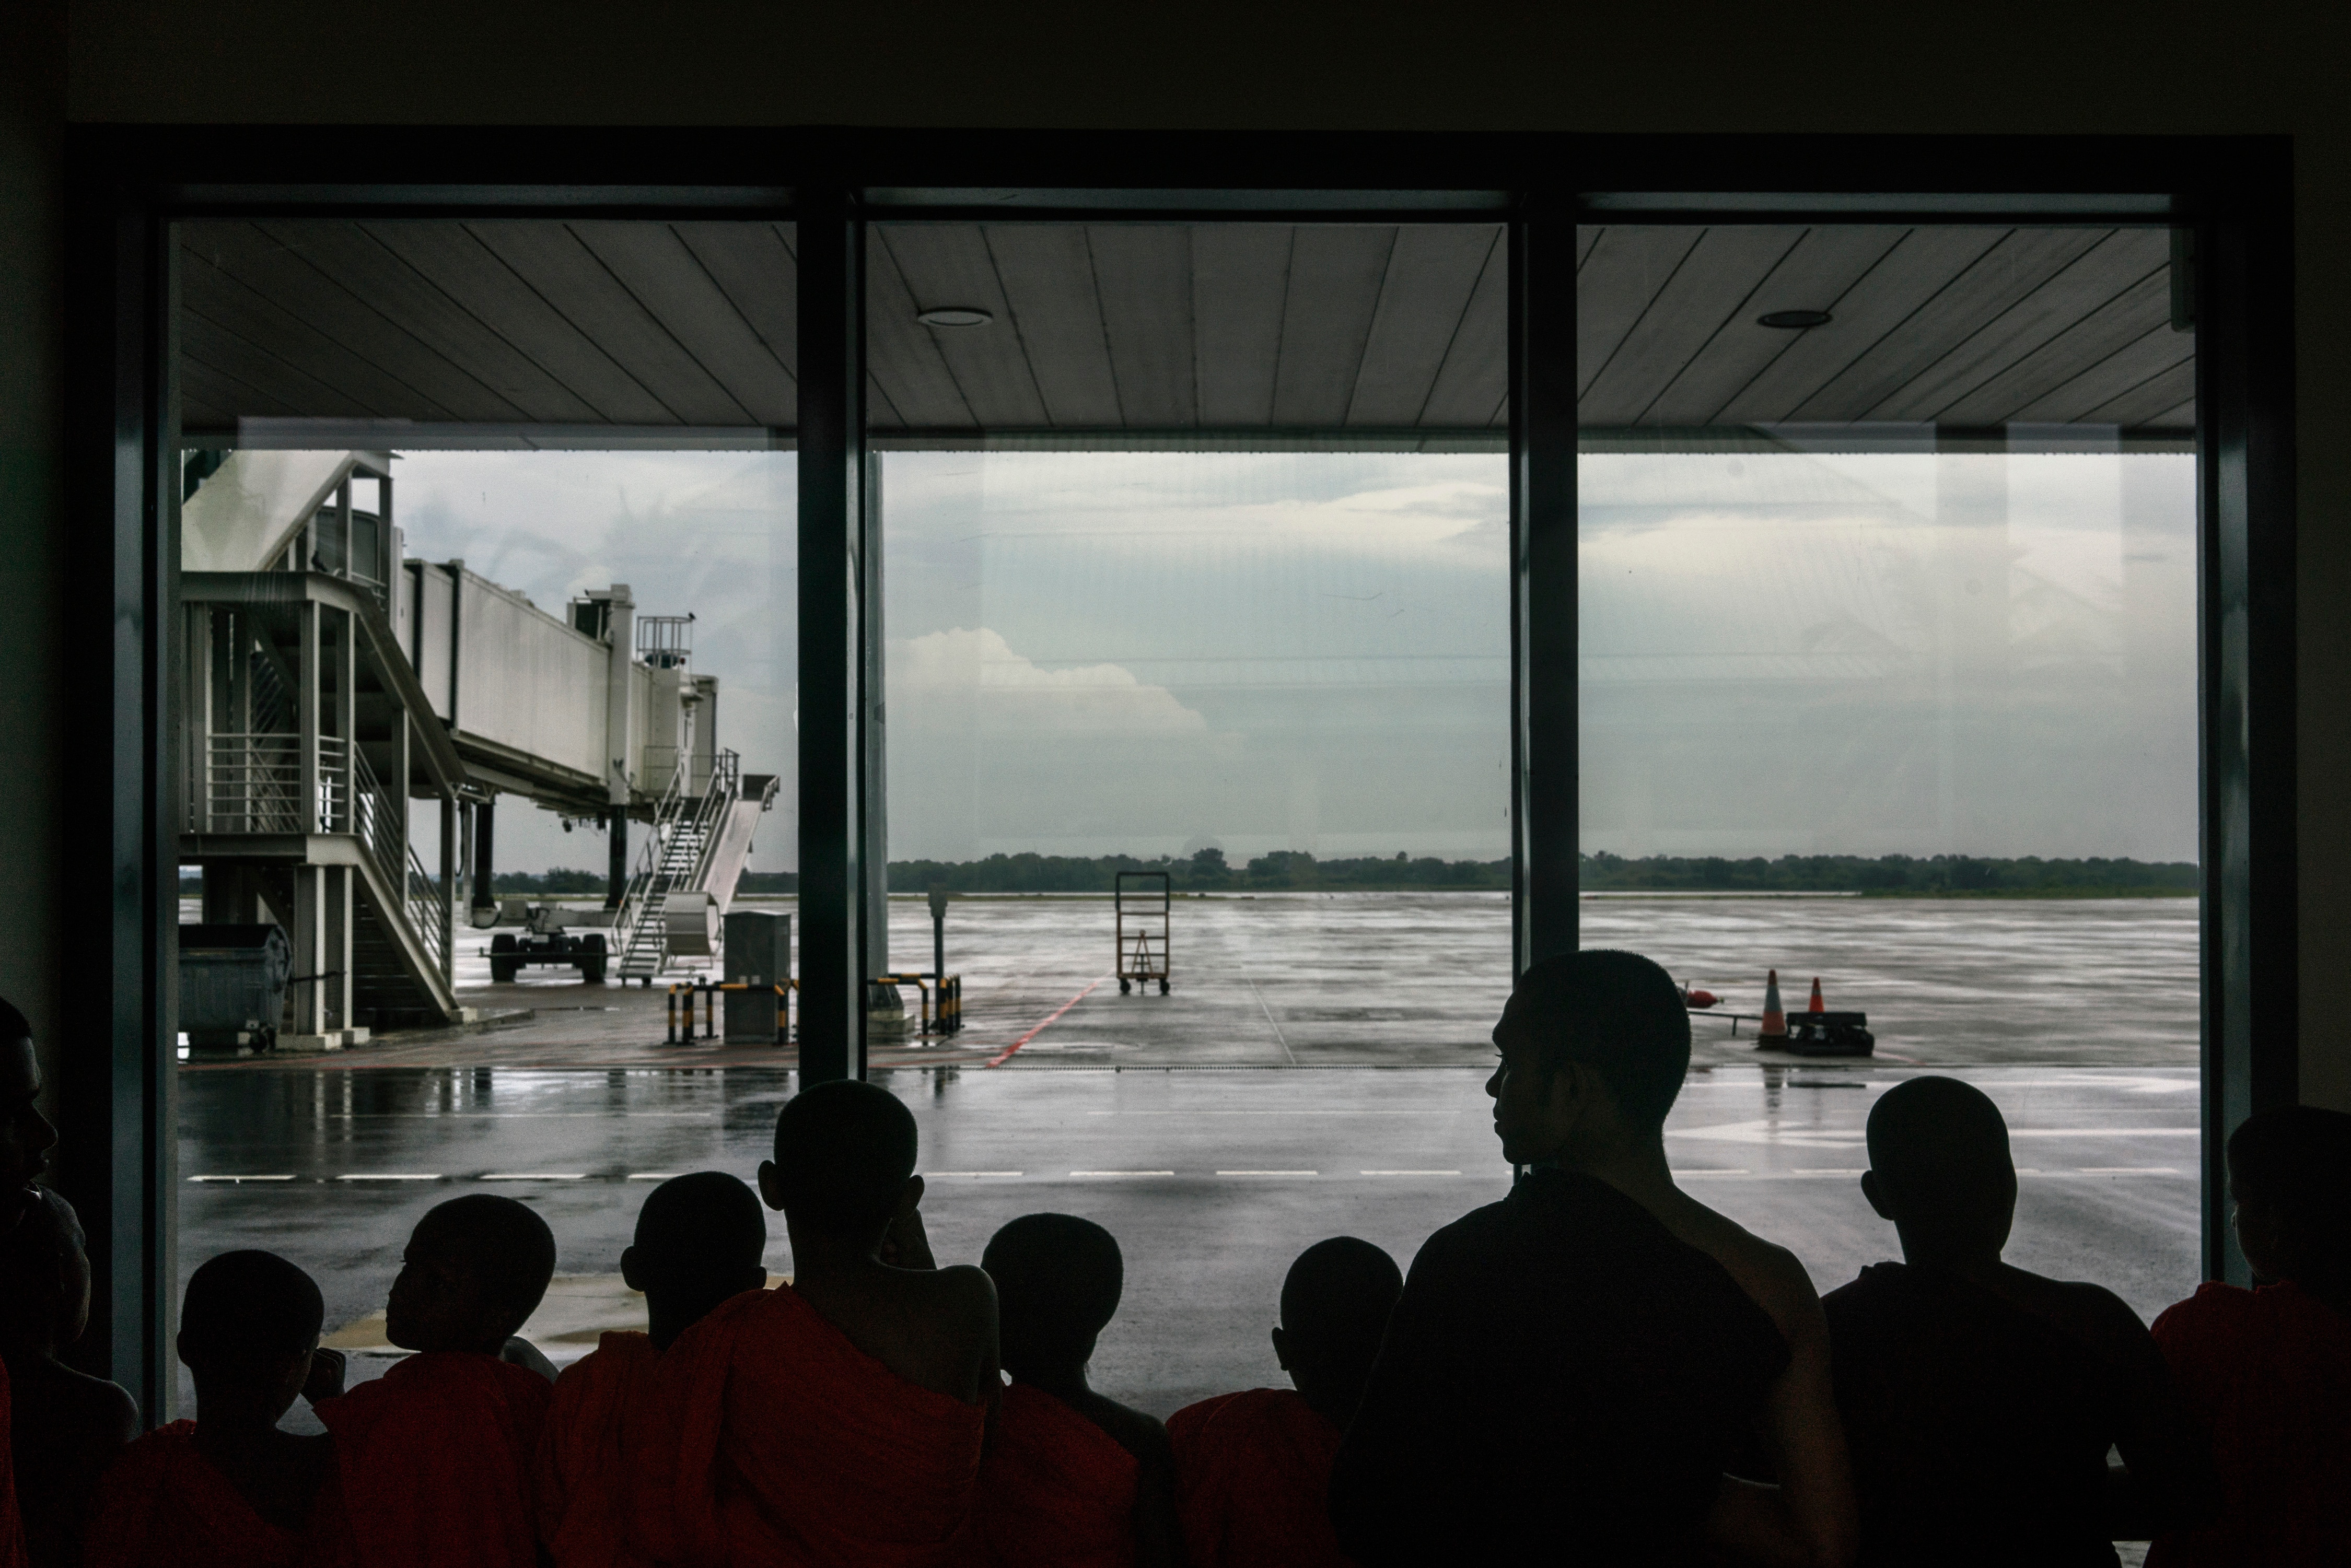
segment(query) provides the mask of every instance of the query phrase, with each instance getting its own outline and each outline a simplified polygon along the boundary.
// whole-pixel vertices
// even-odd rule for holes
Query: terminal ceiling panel
[[[1497,445],[1507,434],[1507,248],[1499,225],[903,223],[874,225],[868,252],[869,416],[876,440],[897,445],[1164,439],[1206,444]],[[789,438],[797,420],[794,226],[758,222],[256,219],[182,225],[181,382],[184,426],[193,440],[296,419],[426,426],[375,444],[583,444],[673,431],[715,440]],[[2089,424],[2181,438],[2192,432],[2193,332],[2176,329],[2165,229],[1651,225],[1587,227],[1578,234],[1578,407],[1586,432],[1646,437],[1786,423]]]

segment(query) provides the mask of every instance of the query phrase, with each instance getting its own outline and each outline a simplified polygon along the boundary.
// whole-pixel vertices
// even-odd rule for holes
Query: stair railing
[[[405,919],[438,970],[446,976],[451,915],[449,894],[427,870],[407,836],[400,802],[380,785],[362,750],[350,747],[349,798],[357,802],[350,830],[360,840],[385,883],[398,889]],[[322,760],[329,737],[320,737]]]

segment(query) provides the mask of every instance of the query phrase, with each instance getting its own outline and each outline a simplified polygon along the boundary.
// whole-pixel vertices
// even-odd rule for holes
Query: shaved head
[[[323,1324],[323,1299],[316,1283],[303,1270],[279,1256],[262,1250],[239,1250],[218,1255],[199,1267],[190,1280],[182,1308],[180,1341],[183,1361],[238,1372],[267,1369],[314,1348]]]
[[[1017,1218],[998,1230],[987,1244],[981,1264],[997,1287],[1004,1363],[1018,1375],[1024,1362],[1082,1360],[1115,1312],[1123,1293],[1123,1258],[1115,1239],[1101,1225],[1075,1216],[1040,1212]]]
[[[820,1083],[792,1097],[778,1114],[774,1146],[775,1196],[792,1224],[833,1239],[863,1241],[886,1228],[913,1174],[917,1155],[917,1129],[912,1114],[896,1096],[876,1085],[852,1079]]]
[[[1690,1025],[1680,990],[1662,967],[1641,955],[1618,950],[1587,949],[1546,959],[1531,966],[1520,977],[1506,1009],[1506,1022],[1522,1026],[1536,1043],[1544,1076],[1571,1061],[1589,1066],[1610,1091],[1627,1123],[1638,1128],[1660,1127],[1683,1085],[1690,1057]]]
[[[725,1172],[705,1171],[674,1177],[657,1186],[641,1208],[634,1232],[634,1249],[646,1266],[661,1273],[692,1279],[712,1274],[733,1274],[761,1264],[767,1242],[765,1211],[752,1189],[739,1178]]]
[[[1298,1257],[1286,1276],[1280,1297],[1280,1322],[1294,1350],[1342,1354],[1375,1352],[1391,1312],[1403,1289],[1402,1273],[1394,1260],[1378,1246],[1353,1237],[1334,1237],[1312,1245]]]
[[[2012,1218],[2017,1185],[2004,1118],[1988,1096],[1971,1085],[1948,1077],[1928,1076],[1907,1080],[1886,1092],[1871,1109],[1866,1126],[1867,1150],[1878,1195],[1907,1234],[1979,1246],[2004,1244]]]
[[[387,1304],[386,1336],[396,1345],[418,1351],[465,1350],[495,1354],[507,1338],[517,1333],[545,1296],[558,1260],[555,1240],[545,1221],[526,1205],[496,1195],[475,1194],[447,1201],[428,1211],[413,1230]]]
[[[496,1298],[519,1308],[524,1318],[538,1306],[551,1280],[558,1258],[556,1242],[545,1220],[525,1204],[496,1195],[477,1194],[449,1200],[429,1210],[413,1233],[412,1246],[461,1258]]]

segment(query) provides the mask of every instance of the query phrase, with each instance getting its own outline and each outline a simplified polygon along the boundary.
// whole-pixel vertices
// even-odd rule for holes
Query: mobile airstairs
[[[202,867],[204,922],[283,925],[295,959],[284,1043],[334,1048],[384,1030],[445,1025],[465,1019],[455,991],[455,940],[469,873],[475,910],[490,907],[488,807],[503,792],[579,821],[652,823],[607,935],[623,977],[649,980],[668,959],[695,951],[691,915],[729,902],[758,817],[777,792],[772,777],[742,775],[737,757],[714,747],[717,681],[691,673],[676,633],[689,617],[636,619],[624,585],[590,595],[560,619],[462,567],[403,560],[391,517],[391,459],[386,454],[240,451],[192,470],[182,508],[182,864]],[[409,840],[411,800],[431,801],[440,816],[436,863],[428,865]]]
[[[672,959],[714,955],[719,918],[725,915],[747,855],[759,817],[772,805],[779,782],[773,775],[742,775],[737,753],[720,750],[697,792],[685,768],[675,769],[625,894],[616,926],[626,925],[619,972],[622,980],[635,979],[648,987]]]

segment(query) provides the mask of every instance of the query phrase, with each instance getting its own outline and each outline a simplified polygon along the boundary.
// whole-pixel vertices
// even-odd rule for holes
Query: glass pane
[[[502,1192],[537,1207],[558,1233],[561,1277],[525,1334],[559,1364],[592,1350],[600,1329],[644,1326],[617,1271],[650,1176],[716,1166],[748,1177],[758,1158],[726,1144],[729,1092],[766,1106],[790,1079],[773,1013],[774,938],[791,913],[797,659],[793,229],[773,224],[311,221],[191,224],[181,228],[183,473],[182,1082],[181,1273],[231,1246],[265,1245],[308,1269],[327,1297],[329,1343],[352,1352],[354,1379],[392,1364],[381,1312],[409,1229],[433,1204],[470,1192]],[[726,976],[720,913],[769,921],[766,1022],[695,1007],[735,1040],[675,1048],[672,986]]]
[[[1407,1261],[1425,1233],[1502,1186],[1479,1085],[1510,973],[1509,559],[1501,232],[1492,225],[886,225],[869,246],[869,311],[885,560],[892,970],[959,976],[964,1030],[875,1061],[963,1063],[916,1100],[929,1169],[1023,1172],[943,1184],[925,1210],[941,1258],[975,1259],[996,1227],[1025,1211],[1062,1209],[1099,1218],[1126,1248],[1129,1292],[1093,1363],[1096,1385],[1163,1415],[1196,1397],[1281,1378],[1264,1345],[1284,1270],[1307,1244],[1353,1228]],[[948,894],[942,931],[933,930],[930,889]]]
[[[2176,330],[2165,230],[1593,226],[1581,235],[1580,623],[1583,943],[1645,951],[1715,1003],[1693,1008],[1698,1068],[1669,1131],[1668,1151],[1725,1210],[1799,1250],[1825,1291],[1896,1248],[1855,1187],[1864,1116],[1877,1092],[1914,1072],[1944,1071],[1981,1085],[2008,1116],[2024,1180],[2011,1261],[2110,1286],[2150,1316],[2197,1281],[2198,841],[2197,559],[2192,332]],[[1792,1035],[1757,1040],[1773,972]],[[1851,1026],[1803,1019],[1816,976],[1827,1015],[1865,1015]]]

